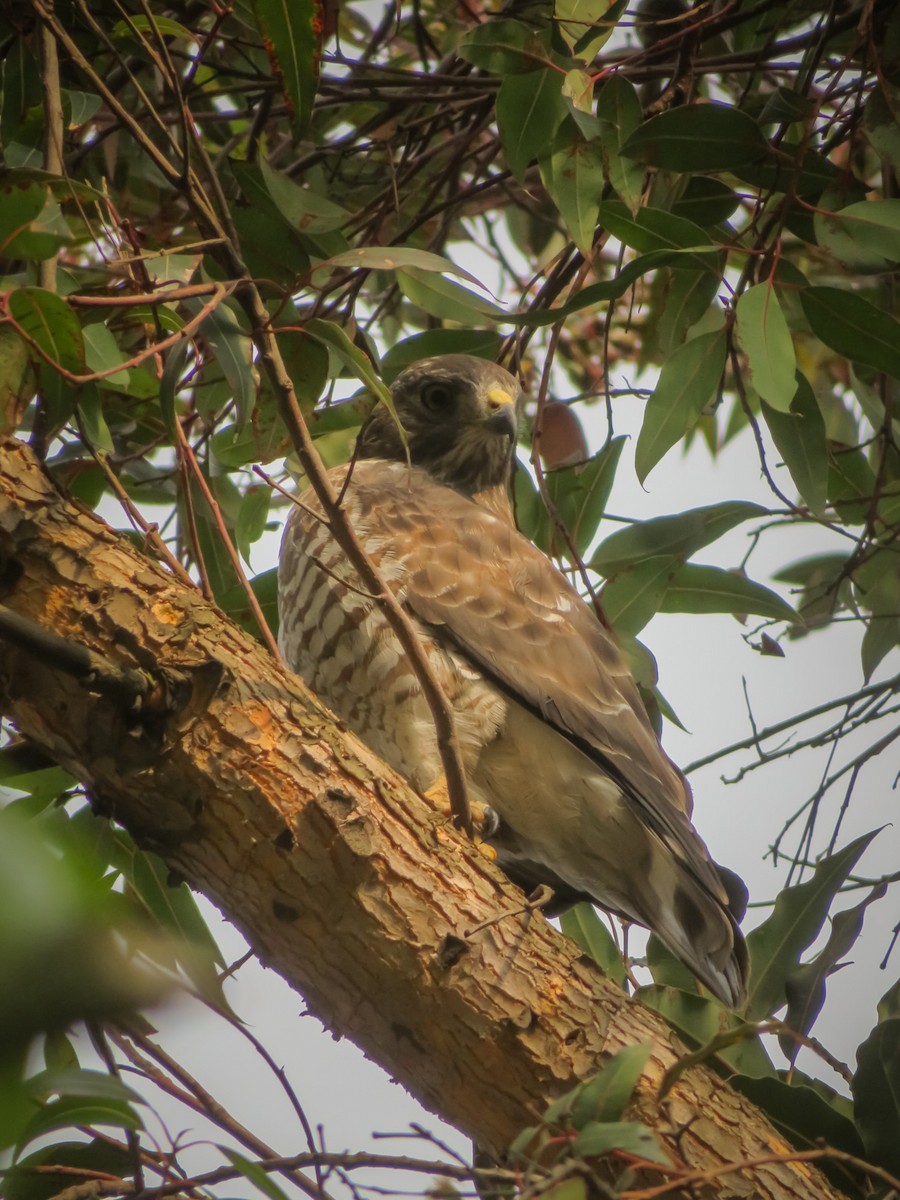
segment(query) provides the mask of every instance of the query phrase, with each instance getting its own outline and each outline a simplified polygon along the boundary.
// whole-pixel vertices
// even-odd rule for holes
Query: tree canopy
[[[816,1160],[847,1196],[900,1191],[900,993],[871,994],[859,1022],[857,1063],[845,1066],[814,1038],[828,980],[851,954],[868,912],[897,880],[857,868],[875,833],[841,836],[846,812],[865,813],[868,773],[896,753],[900,638],[900,320],[900,14],[890,2],[565,0],[496,6],[251,0],[166,6],[134,0],[21,0],[1,13],[0,406],[5,507],[1,506],[4,747],[0,753],[0,965],[17,986],[0,990],[0,1149],[22,1163],[3,1184],[12,1200],[55,1196],[72,1179],[111,1194],[182,1185],[177,1147],[152,1146],[120,1066],[167,1074],[169,1092],[215,1121],[217,1108],[133,1016],[179,979],[228,1014],[224,967],[189,889],[170,872],[184,847],[122,804],[173,752],[174,736],[201,724],[226,669],[191,659],[186,634],[210,629],[241,660],[222,614],[276,655],[275,567],[252,571],[301,480],[323,489],[323,468],[346,460],[363,418],[403,366],[427,355],[461,351],[503,361],[529,385],[515,496],[518,525],[563,567],[617,630],[656,724],[678,722],[642,632],[657,614],[733,614],[753,651],[768,657],[850,628],[860,680],[708,757],[750,751],[753,771],[823,747],[828,762],[813,796],[785,797],[771,839],[784,888],[752,929],[750,1003],[742,1015],[726,1013],[652,938],[637,981],[604,921],[583,906],[563,918],[563,929],[624,994],[633,991],[781,1131],[784,1163]],[[700,1180],[661,1143],[637,1087],[648,1055],[623,1046],[598,1075],[556,1101],[516,1145],[527,1189],[655,1197]],[[711,463],[737,451],[757,467],[765,489],[642,518],[612,507],[627,473],[641,484],[686,451]],[[308,1161],[275,1168],[269,1146],[224,1115],[220,1127],[243,1148],[195,1186],[224,1197],[234,1185],[281,1197],[281,1186],[319,1195],[333,1163],[310,1141]],[[80,759],[67,732],[82,695],[102,698],[124,721],[84,730]],[[168,640],[154,595],[168,580],[188,597]],[[367,565],[333,494],[327,512],[365,586]],[[815,549],[757,569],[769,544],[798,546],[808,534]],[[97,1057],[85,1063],[65,1030],[87,1020]],[[729,568],[708,561],[735,534],[745,535]],[[665,1094],[694,1060],[660,1070]],[[776,1179],[767,1195],[800,1195]],[[28,460],[58,490],[43,492]]]

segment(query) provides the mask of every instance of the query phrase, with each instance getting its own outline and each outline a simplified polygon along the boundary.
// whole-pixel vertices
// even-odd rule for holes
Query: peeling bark
[[[104,808],[218,906],[240,928],[263,962],[279,972],[331,1031],[350,1038],[437,1114],[498,1154],[555,1099],[623,1046],[646,1040],[654,1047],[636,1097],[635,1114],[654,1127],[676,1156],[697,1170],[789,1150],[761,1113],[705,1067],[686,1070],[662,1107],[655,1103],[656,1086],[682,1049],[662,1019],[622,993],[539,915],[506,917],[467,937],[467,930],[521,906],[521,894],[331,715],[295,676],[284,673],[259,645],[98,518],[60,496],[26,447],[10,440],[0,450],[0,544],[5,562],[1,599],[17,612],[128,667],[185,677],[178,712],[142,722],[11,644],[0,643],[0,692],[4,711],[18,728],[85,783]],[[840,1196],[809,1164],[776,1162],[706,1183],[710,1195],[807,1200]]]

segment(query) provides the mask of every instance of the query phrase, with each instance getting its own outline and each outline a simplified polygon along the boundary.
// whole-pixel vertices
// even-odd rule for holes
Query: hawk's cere
[[[526,887],[548,882],[563,902],[585,899],[650,928],[723,1002],[738,1007],[743,1000],[748,956],[721,877],[690,820],[689,788],[660,745],[614,640],[554,565],[515,529],[507,492],[515,441],[518,382],[499,366],[461,354],[423,360],[402,372],[391,390],[410,454],[390,413],[380,405],[363,428],[343,503],[368,554],[415,622],[434,672],[452,706],[472,801],[489,806],[500,820],[487,837],[505,871]],[[432,718],[418,682],[378,606],[358,585],[309,490],[290,514],[280,554],[280,642],[288,665],[383,758],[423,793],[442,781],[442,770]],[[347,466],[330,472],[336,488],[343,486]]]

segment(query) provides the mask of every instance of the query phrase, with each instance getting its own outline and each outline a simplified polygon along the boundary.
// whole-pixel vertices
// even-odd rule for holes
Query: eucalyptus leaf
[[[786,1003],[785,985],[800,963],[801,955],[819,935],[833,899],[878,831],[874,831],[858,838],[841,850],[820,861],[808,881],[783,890],[777,897],[771,915],[747,936],[751,964],[747,1014],[753,1019],[765,1019]]]

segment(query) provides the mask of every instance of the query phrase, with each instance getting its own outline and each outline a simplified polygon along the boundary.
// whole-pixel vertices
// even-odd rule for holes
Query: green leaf
[[[86,443],[95,449],[111,453],[116,449],[103,413],[100,392],[94,383],[85,385],[79,389],[78,410],[80,423]]]
[[[481,287],[479,280],[469,272],[457,266],[446,257],[423,250],[401,247],[360,247],[334,256],[317,264],[312,271],[340,267],[371,270],[398,270],[406,268],[415,268],[421,271],[455,274]]]
[[[544,476],[549,499],[566,529],[579,555],[583,555],[594,538],[608,501],[625,440],[624,435],[615,438],[585,462],[548,471]],[[559,537],[549,516],[545,512],[534,533],[535,539],[550,552],[557,552]],[[565,547],[559,547],[559,552],[564,552]]]
[[[798,617],[794,610],[775,592],[739,574],[714,566],[688,564],[679,567],[672,576],[658,611],[701,614],[708,613],[751,614],[778,620],[797,621]]]
[[[685,561],[700,549],[712,543],[742,522],[766,516],[769,511],[759,505],[742,501],[727,501],[697,508],[680,513],[635,523],[614,533],[604,540],[591,558],[590,568],[610,579],[628,565],[661,555],[675,556]]]
[[[257,187],[261,184],[268,196],[291,228],[304,234],[315,235],[333,233],[341,229],[351,217],[350,212],[311,187],[301,186],[290,176],[273,168],[263,159],[260,164],[257,184],[254,169],[245,164],[241,173],[242,187],[246,184],[248,198],[253,204]]]
[[[590,256],[604,184],[604,170],[599,146],[584,139],[572,121],[566,121],[557,132],[549,151],[540,157],[539,162],[542,180],[576,245],[585,257]]]
[[[502,80],[496,102],[496,118],[507,166],[521,182],[524,178],[525,172],[530,163],[550,145],[554,132],[566,115],[566,108],[562,93],[562,77],[558,70],[542,69],[528,74],[508,75]]]
[[[305,333],[328,348],[354,376],[360,380],[376,398],[381,400],[393,411],[393,405],[390,393],[376,373],[369,357],[356,347],[341,327],[331,322],[318,318],[311,318],[304,326]]]
[[[878,85],[871,90],[864,106],[863,127],[870,143],[880,158],[885,160],[896,169],[900,168],[900,128],[897,121],[897,113],[900,108],[900,88],[893,86],[885,79],[880,79]]]
[[[250,565],[250,547],[261,538],[266,529],[271,497],[270,488],[262,486],[255,486],[248,489],[242,500],[235,526],[235,539],[236,545],[245,562]]]
[[[652,1047],[648,1042],[625,1047],[617,1052],[596,1075],[575,1089],[567,1114],[571,1125],[577,1130],[582,1130],[591,1122],[614,1122],[621,1118],[631,1100],[651,1053]]]
[[[459,42],[456,52],[460,58],[491,74],[507,76],[512,74],[532,72],[547,64],[549,53],[549,31],[534,29],[520,21],[509,18],[498,18],[485,21],[467,32]]]
[[[8,325],[0,325],[0,434],[14,433],[34,392],[34,375],[27,344],[19,334]]]
[[[578,1157],[595,1157],[618,1150],[655,1163],[670,1164],[671,1160],[662,1148],[655,1133],[648,1127],[638,1122],[589,1123],[575,1138],[571,1146],[571,1152]]]
[[[73,373],[82,372],[86,365],[84,337],[77,317],[62,298],[52,292],[36,287],[24,287],[11,292],[8,303],[10,315],[21,328],[54,363]],[[36,369],[43,380],[52,369],[44,359],[32,352]]]
[[[689,219],[704,229],[717,225],[727,220],[735,210],[740,202],[740,198],[734,190],[717,179],[700,176],[696,176],[689,179],[686,187],[681,195],[672,205],[672,213]]]
[[[266,622],[273,635],[278,634],[277,582],[277,568],[272,568],[257,575],[249,581],[252,590],[259,604]],[[238,584],[226,591],[218,600],[220,606],[227,615],[253,636],[259,638],[261,634],[256,619],[250,608],[246,591],[243,586]]]
[[[601,600],[605,614],[620,636],[635,636],[659,610],[678,565],[677,560],[670,556],[662,555],[625,568],[602,589]]]
[[[837,913],[831,920],[831,931],[826,945],[811,962],[798,965],[785,981],[785,992],[788,1004],[784,1022],[790,1030],[803,1036],[808,1035],[825,1002],[827,979],[847,963],[841,962],[850,951],[861,933],[866,909],[872,903],[884,897],[888,884],[882,883],[871,889],[869,895],[855,906]],[[801,1042],[789,1033],[781,1033],[778,1038],[782,1051],[792,1066],[801,1047]]]
[[[7,259],[21,258],[43,260],[52,257],[68,239],[65,225],[59,226],[59,206],[52,197],[47,184],[18,178],[14,180],[6,179],[0,184],[0,256]]]
[[[169,36],[190,42],[197,42],[197,35],[175,20],[155,15],[142,15],[137,14],[129,16],[127,21],[123,20],[117,21],[110,31],[110,36],[116,39],[127,38],[133,38],[136,33],[150,33],[155,32],[165,36]]]
[[[593,92],[594,82],[592,77],[586,71],[579,69],[566,71],[561,91],[562,97],[570,102],[573,108],[573,116],[577,122],[576,113],[585,114],[588,121],[594,120],[591,116],[593,105]]]
[[[650,471],[661,459],[696,423],[718,392],[726,362],[727,340],[724,329],[712,333],[702,334],[681,346],[663,365],[656,388],[647,403],[635,454],[635,465],[639,480],[643,483]]]
[[[26,1085],[28,1092],[34,1099],[42,1101],[48,1096],[56,1094],[62,1097],[80,1097],[94,1099],[104,1099],[137,1103],[141,1101],[140,1095],[128,1087],[117,1078],[104,1072],[88,1070],[63,1068],[45,1070],[29,1078]]]
[[[225,1146],[218,1146],[221,1152],[256,1189],[271,1200],[287,1200],[287,1195],[278,1185],[272,1177],[270,1173],[257,1163],[249,1160],[237,1152]]]
[[[688,219],[663,210],[647,207],[640,208],[634,216],[620,201],[608,200],[600,204],[600,221],[609,232],[625,244],[645,254],[666,250],[690,250],[696,252],[720,251],[720,247],[712,245],[707,233]],[[708,272],[714,269],[713,259],[697,256],[674,261],[680,266],[691,267]]]
[[[65,379],[54,368],[54,364],[73,374],[83,373],[85,366],[85,351],[83,335],[79,320],[62,298],[52,292],[36,287],[24,287],[13,291],[8,298],[8,312],[23,332],[46,355],[50,362],[29,345],[29,352],[40,390],[47,405],[49,430],[56,432],[72,414],[77,396],[76,385]]]
[[[622,154],[622,148],[630,136],[640,124],[642,115],[641,102],[634,87],[623,74],[614,74],[603,85],[597,98],[596,115],[601,125],[600,141],[605,172],[611,186],[632,214],[638,210],[642,196],[645,174],[644,167]]]
[[[84,343],[86,363],[89,370],[95,372],[107,371],[122,364],[126,359],[108,326],[98,321],[84,326],[82,331]],[[103,381],[104,386],[110,386],[127,390],[130,377],[129,369],[124,366],[121,370],[105,377]]]
[[[50,1200],[72,1184],[72,1179],[106,1177],[121,1179],[130,1179],[134,1169],[134,1160],[128,1147],[111,1144],[100,1138],[87,1142],[54,1142],[19,1160],[4,1176],[3,1183],[5,1200]]]
[[[41,1107],[28,1122],[17,1143],[21,1149],[40,1136],[54,1130],[97,1125],[136,1130],[144,1128],[142,1119],[132,1106],[123,1100],[107,1099],[94,1099],[77,1096],[66,1096]]]
[[[735,164],[731,169],[738,179],[757,187],[766,192],[787,193],[806,199],[816,198],[830,185],[840,178],[840,172],[827,158],[806,146],[784,142],[779,149],[769,146],[767,155],[753,161]]]
[[[796,359],[791,335],[774,288],[766,282],[751,287],[740,296],[736,308],[736,333],[749,361],[751,382],[758,395],[779,412],[788,412],[797,389],[796,372]]]
[[[382,358],[382,369],[387,382],[391,382],[402,369],[424,358],[445,354],[456,353],[468,354],[496,362],[500,358],[503,342],[501,335],[492,330],[464,329],[449,329],[439,328],[412,335],[390,348]]]
[[[697,171],[725,171],[761,158],[768,152],[769,144],[756,122],[744,110],[719,103],[707,103],[673,108],[652,117],[637,129],[623,146],[623,153],[648,165],[681,173]]]
[[[827,500],[829,461],[825,424],[813,391],[806,377],[798,372],[796,377],[797,391],[787,413],[779,411],[762,402],[762,413],[777,448],[803,501],[814,511],[821,511]]]
[[[252,5],[274,74],[287,101],[295,142],[303,135],[310,118],[318,81],[322,23],[320,7],[314,0],[252,0]]]
[[[846,288],[818,287],[801,289],[800,297],[804,313],[814,334],[829,347],[848,358],[900,378],[900,322],[890,314],[872,304],[859,294]]]
[[[867,1159],[895,1175],[900,1174],[900,1018],[892,1017],[878,1023],[859,1048],[857,1058],[857,1069],[851,1084],[854,1101],[854,1115],[865,1149]]]
[[[507,316],[499,307],[459,284],[440,275],[423,272],[415,268],[398,270],[397,279],[400,289],[407,298],[432,316],[470,326],[475,320],[504,320]]]
[[[785,889],[777,896],[772,914],[746,937],[751,963],[747,1015],[752,1019],[763,1020],[786,1003],[785,988],[787,980],[799,964],[801,955],[819,935],[833,899],[876,834],[877,830],[860,837],[841,850],[819,862],[812,876],[807,882]]]
[[[900,262],[900,199],[886,199],[853,203],[835,212],[829,212],[820,206],[815,210],[814,219],[816,237],[819,244],[845,265],[856,271],[886,271]]]
[[[624,988],[626,983],[626,975],[621,951],[604,923],[590,904],[581,902],[560,915],[559,919],[562,932],[573,941],[600,966],[606,976]]]
[[[819,1089],[823,1087],[818,1081],[806,1081],[802,1073],[793,1070],[789,1084],[783,1074],[755,1077],[739,1074],[729,1078],[730,1085],[762,1109],[778,1128],[794,1145],[802,1148],[823,1141],[832,1147],[859,1158],[865,1153],[855,1125],[840,1105],[843,1098],[833,1093],[834,1102],[830,1104]]]
[[[574,57],[586,63],[591,63],[612,34],[625,8],[626,0],[608,4],[602,0],[554,0],[554,21],[558,23],[558,29]]]
[[[244,425],[252,414],[256,399],[258,377],[253,363],[252,342],[238,323],[233,313],[225,304],[221,304],[203,320],[201,328],[214,352],[224,375],[231,389],[240,426]],[[201,307],[197,302],[196,311]]]

